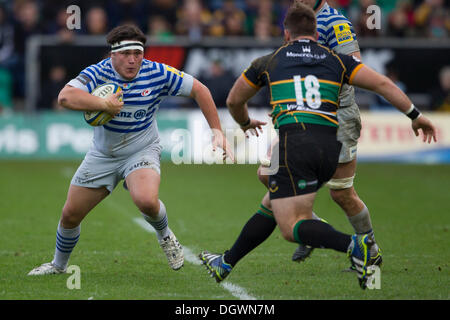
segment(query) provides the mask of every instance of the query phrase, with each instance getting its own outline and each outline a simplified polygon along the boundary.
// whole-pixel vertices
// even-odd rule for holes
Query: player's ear
[[[291,39],[289,31],[286,29],[284,29],[284,38],[285,42],[289,42]]]
[[[317,30],[316,29],[315,36],[316,40],[320,39],[319,38],[319,34]]]

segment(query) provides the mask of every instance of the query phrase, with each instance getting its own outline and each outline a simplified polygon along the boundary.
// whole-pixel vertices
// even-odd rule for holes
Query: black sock
[[[297,242],[303,244],[316,248],[330,248],[342,252],[346,252],[351,241],[351,236],[340,232],[336,230],[330,225],[319,220],[300,220],[293,229],[294,237]]]
[[[276,220],[271,216],[258,209],[258,212],[251,217],[243,228],[238,238],[230,250],[225,252],[224,261],[232,266],[233,266],[247,254],[267,239],[273,232],[276,226]]]

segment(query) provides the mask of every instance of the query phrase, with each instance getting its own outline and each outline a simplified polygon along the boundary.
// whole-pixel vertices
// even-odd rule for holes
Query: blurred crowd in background
[[[216,37],[249,36],[262,41],[282,36],[282,22],[288,7],[292,4],[292,0],[132,0],[5,0],[0,0],[0,106],[13,104],[8,99],[23,98],[25,93],[24,84],[25,45],[28,38],[36,34],[58,34],[63,40],[68,41],[77,35],[103,35],[119,24],[128,23],[135,23],[147,34],[163,41],[175,36],[185,36],[194,42],[208,36]],[[450,34],[449,0],[360,0],[329,0],[328,3],[339,10],[351,20],[359,37],[396,37],[449,38]],[[78,5],[82,11],[81,28],[77,30],[67,30],[66,23],[68,16],[67,9],[68,5]],[[366,12],[367,7],[374,4],[378,5],[382,11],[381,29],[368,30],[366,22],[369,16]],[[443,67],[441,76],[441,87],[438,95],[446,98],[448,110],[448,94],[450,86],[450,69]],[[47,90],[59,91],[58,86],[66,81],[64,68],[54,68],[49,76],[61,83]]]

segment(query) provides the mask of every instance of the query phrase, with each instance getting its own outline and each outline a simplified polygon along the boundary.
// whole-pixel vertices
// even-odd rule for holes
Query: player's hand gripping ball
[[[87,123],[92,126],[101,126],[105,124],[111,120],[113,116],[104,111],[85,111],[84,114],[84,118]],[[117,85],[112,83],[106,83],[95,88],[91,94],[98,97],[105,98],[118,92],[122,92],[122,88]],[[120,101],[123,99],[121,94]]]

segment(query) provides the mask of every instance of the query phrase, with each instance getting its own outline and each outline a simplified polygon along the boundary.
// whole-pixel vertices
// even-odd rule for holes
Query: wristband
[[[244,127],[248,126],[251,122],[251,120],[249,117],[248,120],[244,123],[243,124],[239,123],[240,127]]]
[[[419,116],[420,118],[421,114],[419,110],[412,104],[410,109],[404,113],[404,114],[412,120],[416,120]]]

